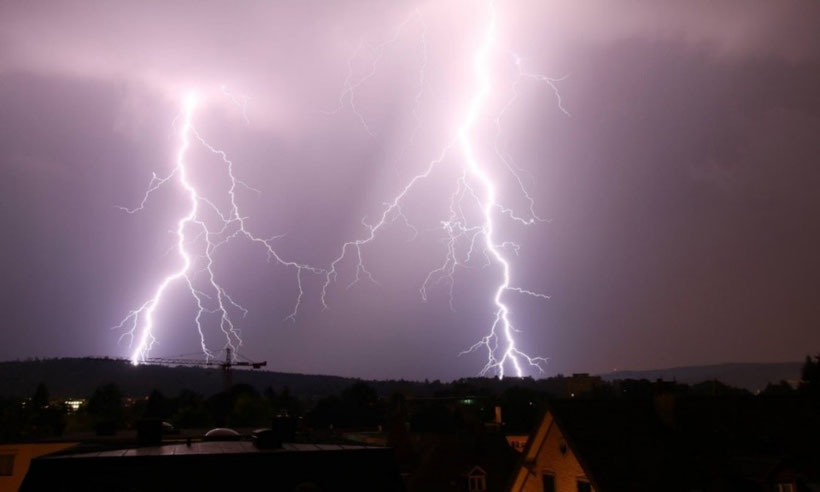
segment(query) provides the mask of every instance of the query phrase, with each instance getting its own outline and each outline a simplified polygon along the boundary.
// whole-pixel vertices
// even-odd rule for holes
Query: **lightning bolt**
[[[411,22],[420,16],[419,11],[417,10],[396,27],[391,37],[384,42],[374,45],[369,44],[364,39],[360,42],[347,62],[348,72],[343,84],[343,88],[339,95],[337,104],[333,109],[320,111],[323,114],[329,116],[339,114],[347,105],[349,107],[367,133],[372,137],[377,135],[358,108],[356,100],[356,93],[366,82],[375,77],[378,71],[378,67],[389,47],[396,43]],[[354,81],[354,63],[356,59],[361,57],[364,51],[372,53],[372,58],[368,72],[363,76]],[[425,63],[426,65],[426,34],[423,34],[422,41],[424,45]],[[421,72],[421,83],[423,86],[423,67]],[[415,99],[417,104],[420,96]]]
[[[453,308],[455,272],[458,268],[467,266],[479,252],[485,258],[485,266],[493,266],[500,270],[500,279],[495,287],[492,302],[494,314],[488,333],[460,355],[486,349],[487,361],[479,374],[484,375],[494,371],[501,379],[510,368],[517,377],[524,377],[525,366],[543,372],[548,359],[529,355],[520,348],[515,335],[517,331],[511,319],[509,295],[522,295],[549,300],[547,295],[513,284],[512,268],[507,252],[518,253],[520,246],[512,241],[499,241],[496,220],[505,216],[516,223],[527,226],[543,220],[535,213],[535,203],[510,156],[501,149],[502,119],[519,98],[519,85],[527,80],[544,83],[553,90],[560,110],[568,116],[557,88],[557,79],[524,70],[522,58],[511,52],[517,75],[511,96],[495,118],[496,136],[493,147],[496,157],[514,177],[528,205],[529,216],[521,216],[499,202],[496,184],[486,166],[485,160],[478,157],[473,137],[475,127],[486,108],[488,98],[493,89],[490,73],[490,56],[496,49],[497,20],[495,2],[489,1],[489,21],[473,57],[473,69],[476,86],[454,136],[422,171],[411,178],[386,205],[374,223],[362,222],[365,232],[364,237],[344,243],[339,254],[326,270],[321,295],[322,306],[328,307],[327,299],[329,287],[338,280],[340,265],[350,257],[355,263],[355,273],[347,288],[364,279],[376,281],[364,263],[363,248],[376,240],[378,233],[393,222],[401,221],[416,232],[402,211],[402,203],[419,182],[430,178],[451,152],[460,151],[461,172],[449,201],[448,216],[439,223],[445,235],[446,254],[443,263],[427,275],[420,288],[421,299],[426,301],[431,288],[442,282],[448,283],[450,308]],[[352,60],[359,56],[361,44],[348,62],[348,72],[337,108],[326,114],[337,114],[344,106],[345,99],[366,132],[372,137],[375,133],[355,104],[354,93],[368,80],[375,76],[378,63],[384,55],[385,49],[395,42],[406,26],[406,20],[396,30],[393,36],[375,48],[375,54],[370,71],[354,82]],[[424,85],[424,70],[426,66],[426,40],[423,34],[422,41],[425,48],[424,62],[419,72],[420,88],[414,100],[414,118],[417,113]],[[477,208],[480,216],[478,223],[471,223],[465,210],[470,207]]]
[[[521,364],[522,359],[543,372],[542,363],[546,363],[547,359],[540,357],[530,357],[518,348],[513,334],[514,328],[509,316],[510,309],[504,300],[504,295],[508,292],[526,293],[542,297],[547,297],[511,285],[511,265],[495,241],[495,232],[494,213],[498,210],[505,211],[497,202],[495,185],[475,155],[474,147],[470,135],[491,89],[491,84],[488,67],[488,58],[495,41],[496,19],[494,5],[490,4],[492,15],[484,38],[484,42],[474,56],[474,68],[478,84],[478,88],[467,110],[465,119],[457,134],[468,173],[478,181],[483,189],[483,197],[477,196],[476,192],[469,184],[465,184],[482,206],[484,222],[481,228],[481,234],[484,239],[484,249],[502,268],[502,281],[497,287],[493,300],[496,309],[494,321],[489,334],[468,350],[467,353],[483,345],[488,349],[488,360],[481,374],[497,368],[499,377],[503,377],[505,364],[509,362],[519,377],[524,376]],[[499,348],[499,339],[503,336],[504,347]],[[462,176],[462,182],[467,183]]]
[[[154,173],[142,200],[133,208],[119,207],[131,215],[143,210],[152,194],[168,183],[176,182],[187,197],[188,211],[178,219],[174,233],[176,239],[174,248],[180,261],[179,267],[161,280],[157,285],[152,296],[137,308],[130,311],[114,328],[125,330],[121,338],[127,337],[132,351],[130,359],[135,365],[145,360],[157,341],[155,313],[171,286],[179,282],[186,286],[197,306],[197,313],[194,319],[203,353],[209,358],[215,357],[206,342],[207,316],[216,316],[216,323],[225,339],[225,347],[232,348],[232,354],[236,354],[242,342],[236,319],[237,315],[246,316],[247,310],[233,299],[217,279],[214,267],[218,250],[234,239],[244,239],[259,246],[266,253],[268,262],[273,261],[294,271],[298,293],[293,309],[286,319],[295,319],[303,297],[303,276],[305,272],[321,274],[323,270],[283,258],[274,247],[273,241],[282,236],[263,238],[251,233],[237,203],[237,191],[239,187],[258,192],[236,177],[233,163],[225,152],[214,147],[202,137],[193,124],[193,117],[199,101],[195,93],[191,93],[184,98],[180,114],[174,119],[174,126],[181,119],[179,127],[179,143],[174,167],[168,175],[161,177]],[[228,183],[226,191],[229,200],[227,211],[222,210],[210,199],[197,189],[189,175],[190,168],[189,155],[192,144],[199,144],[220,159],[227,169]],[[246,108],[247,98],[238,99],[223,88],[222,92],[243,110],[243,117],[247,118]]]
[[[481,159],[474,140],[475,127],[487,110],[489,96],[493,91],[490,56],[496,51],[497,18],[494,2],[490,1],[488,23],[473,57],[475,87],[453,136],[431,161],[388,201],[375,222],[361,221],[366,233],[361,238],[343,243],[340,253],[326,270],[285,259],[275,250],[274,241],[282,236],[263,238],[251,233],[237,203],[237,189],[241,187],[258,192],[236,177],[232,162],[225,152],[209,144],[194,127],[193,120],[198,98],[192,94],[185,98],[179,116],[179,145],[173,170],[165,176],[153,175],[140,203],[134,208],[120,207],[131,215],[145,208],[153,193],[170,183],[177,183],[188,198],[188,212],[177,220],[174,248],[181,264],[157,284],[152,297],[126,315],[115,328],[124,329],[132,348],[131,361],[136,364],[144,360],[157,342],[155,313],[172,285],[180,283],[186,286],[197,306],[195,322],[203,352],[210,358],[214,356],[205,340],[208,316],[216,316],[216,324],[235,355],[242,342],[235,317],[247,315],[247,310],[233,299],[218,281],[214,268],[217,251],[234,239],[243,239],[259,246],[269,260],[294,270],[298,291],[293,310],[285,319],[295,319],[304,296],[303,276],[306,272],[323,276],[321,303],[328,309],[328,290],[339,278],[338,267],[351,257],[357,267],[348,288],[364,279],[377,282],[365,264],[363,248],[376,240],[380,231],[397,220],[418,233],[403,211],[403,202],[419,182],[432,178],[437,168],[456,153],[461,172],[455,183],[446,216],[440,223],[446,244],[444,261],[427,275],[419,290],[421,298],[426,301],[432,288],[444,281],[448,286],[450,308],[453,308],[455,276],[458,269],[469,266],[478,257],[484,257],[484,265],[498,269],[500,277],[495,285],[491,303],[494,314],[487,334],[461,354],[486,349],[487,361],[479,374],[494,372],[501,378],[510,369],[520,378],[528,367],[543,371],[547,358],[529,356],[518,345],[508,296],[522,295],[545,299],[549,296],[515,285],[509,253],[519,254],[520,244],[498,239],[497,220],[506,218],[525,227],[543,221],[535,212],[535,201],[527,190],[511,155],[501,147],[502,119],[519,98],[519,85],[528,80],[547,84],[554,93],[560,110],[568,115],[556,86],[561,80],[524,70],[522,57],[510,52],[518,76],[512,86],[512,94],[495,117],[494,159]],[[426,26],[416,11],[396,28],[392,36],[381,44],[371,45],[362,41],[348,62],[348,72],[336,107],[323,113],[334,116],[348,106],[369,136],[376,133],[356,104],[356,93],[377,74],[379,64],[388,50],[416,19],[421,25],[422,64],[418,72],[418,89],[414,99],[413,115],[416,125],[406,145],[411,145],[421,122],[418,114],[426,85],[427,49]],[[200,145],[219,158],[227,168],[229,206],[224,211],[197,189],[189,176],[189,152],[192,145]],[[520,215],[499,200],[497,186],[488,167],[493,161],[502,163],[515,180],[528,206],[528,214]],[[222,86],[222,94],[241,110],[246,123],[249,97],[233,95]],[[355,78],[354,61],[365,52],[371,53],[370,69],[362,76]],[[480,220],[468,219],[470,209],[479,211]]]

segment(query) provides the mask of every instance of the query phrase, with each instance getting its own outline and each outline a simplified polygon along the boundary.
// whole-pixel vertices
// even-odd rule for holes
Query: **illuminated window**
[[[542,476],[542,484],[544,492],[555,492],[555,478],[553,474],[544,473]]]
[[[85,400],[79,399],[73,399],[71,400],[65,400],[64,403],[69,413],[73,413],[77,411],[84,404]]]
[[[794,484],[792,483],[779,483],[775,485],[775,492],[795,492]]]
[[[0,476],[11,476],[13,473],[15,455],[11,454],[0,454]]]

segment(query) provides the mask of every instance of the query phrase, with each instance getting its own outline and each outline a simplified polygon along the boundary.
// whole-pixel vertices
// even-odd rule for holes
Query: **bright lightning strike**
[[[478,89],[467,110],[465,120],[457,133],[468,171],[483,186],[483,197],[477,198],[482,205],[484,222],[481,228],[485,250],[502,268],[502,281],[497,287],[493,300],[496,307],[495,318],[489,334],[467,351],[483,346],[488,350],[488,360],[481,374],[493,369],[497,370],[499,377],[503,377],[505,365],[510,362],[519,378],[523,376],[521,360],[543,371],[542,364],[548,360],[541,357],[530,357],[517,347],[512,323],[509,317],[510,310],[504,299],[504,295],[509,291],[543,296],[511,285],[511,265],[495,241],[494,212],[505,209],[497,203],[495,185],[475,155],[470,133],[476,122],[491,89],[491,84],[487,60],[495,41],[496,18],[494,7],[491,3],[491,19],[482,45],[474,56],[474,67],[478,84]],[[499,348],[499,340],[502,336],[504,345]],[[476,192],[470,187],[471,194]]]
[[[209,317],[216,317],[216,324],[225,338],[225,346],[236,352],[242,342],[235,317],[247,315],[247,310],[235,301],[220,284],[214,268],[217,250],[233,239],[245,239],[260,246],[271,260],[294,271],[298,292],[293,310],[285,319],[295,319],[303,298],[303,276],[305,272],[324,275],[320,301],[326,309],[329,288],[339,277],[338,266],[348,258],[354,258],[356,269],[348,288],[363,279],[376,281],[365,265],[363,247],[375,241],[379,232],[393,222],[400,221],[417,233],[403,211],[403,202],[420,181],[431,178],[438,167],[452,154],[458,153],[461,171],[451,195],[446,217],[439,223],[446,239],[445,261],[427,275],[420,288],[421,299],[427,300],[430,289],[443,282],[449,285],[449,303],[453,309],[454,276],[460,267],[466,267],[475,257],[483,256],[486,266],[493,266],[500,271],[500,278],[494,288],[492,299],[494,316],[488,333],[462,354],[486,348],[487,361],[480,374],[494,372],[502,378],[510,368],[520,378],[528,366],[543,371],[547,358],[528,356],[518,345],[507,296],[514,294],[549,299],[546,295],[515,285],[512,280],[512,266],[507,254],[518,254],[521,245],[498,238],[497,219],[505,217],[521,225],[530,225],[543,220],[535,213],[535,201],[526,189],[510,154],[501,149],[502,119],[519,98],[519,84],[526,80],[544,83],[554,92],[560,110],[567,114],[556,85],[560,80],[525,71],[520,56],[512,54],[517,74],[510,97],[495,118],[496,134],[493,160],[478,156],[473,133],[487,109],[489,96],[493,92],[490,57],[496,49],[496,6],[491,0],[489,21],[473,57],[475,88],[454,135],[438,154],[389,201],[375,223],[362,222],[366,232],[365,237],[344,243],[339,254],[326,270],[284,259],[274,248],[272,243],[278,237],[262,238],[250,232],[237,204],[237,190],[240,186],[257,192],[235,176],[232,162],[225,153],[209,144],[193,126],[193,117],[197,104],[195,95],[186,96],[179,117],[179,148],[172,172],[163,177],[154,174],[139,205],[126,211],[131,215],[143,209],[153,193],[169,183],[177,183],[188,198],[188,212],[177,219],[175,249],[181,265],[156,284],[153,296],[128,314],[116,327],[126,330],[122,337],[129,337],[133,349],[131,360],[136,364],[145,359],[157,341],[155,313],[172,285],[178,282],[186,286],[197,306],[195,322],[203,352],[209,357],[214,357],[206,342],[206,327]],[[325,114],[338,114],[347,105],[368,134],[374,136],[375,132],[357,106],[356,93],[377,74],[379,64],[388,50],[415,20],[421,25],[422,64],[418,72],[418,89],[414,99],[413,115],[416,125],[406,145],[411,144],[420,125],[419,111],[426,85],[427,51],[426,28],[419,12],[415,12],[398,26],[389,40],[377,45],[361,43],[348,62],[348,73],[336,107]],[[190,177],[189,149],[198,144],[216,155],[226,167],[228,178],[226,193],[229,199],[227,210],[222,210],[199,190]],[[522,216],[499,201],[496,183],[487,167],[494,161],[500,162],[515,179],[528,205],[528,214]],[[369,71],[358,79],[354,77],[354,60],[367,51],[371,55]],[[222,94],[241,110],[246,123],[248,98],[232,94],[222,87]],[[480,220],[470,219],[469,209],[478,209]]]
[[[488,160],[477,156],[473,136],[474,128],[486,109],[488,98],[493,89],[489,58],[496,48],[497,19],[494,2],[489,1],[489,21],[473,57],[473,67],[476,86],[454,137],[426,167],[423,171],[415,176],[388,202],[375,223],[362,222],[367,233],[362,238],[344,243],[339,254],[326,271],[321,298],[326,309],[328,289],[338,278],[340,265],[351,256],[355,264],[355,273],[348,287],[363,279],[374,280],[363,259],[363,247],[375,241],[378,232],[397,220],[401,220],[415,231],[402,211],[402,203],[418,182],[428,179],[451,152],[460,150],[462,167],[449,203],[448,216],[440,222],[446,238],[446,252],[444,262],[428,274],[420,289],[421,298],[427,301],[429,289],[442,281],[449,285],[449,301],[452,309],[454,278],[457,268],[466,266],[478,252],[484,257],[488,266],[493,265],[501,271],[501,277],[495,287],[492,301],[494,316],[488,334],[461,354],[473,352],[482,348],[487,351],[487,362],[479,373],[483,375],[492,372],[503,378],[509,368],[519,377],[524,376],[526,366],[543,372],[547,359],[528,355],[518,345],[507,296],[514,293],[549,300],[547,295],[517,286],[512,281],[512,267],[507,255],[510,250],[516,255],[521,247],[512,241],[498,241],[497,217],[504,216],[521,225],[531,225],[542,220],[535,212],[533,199],[526,189],[510,156],[503,152],[499,143],[502,130],[502,119],[518,98],[519,84],[526,79],[547,84],[555,94],[559,109],[568,116],[555,83],[561,80],[525,71],[520,56],[512,54],[518,77],[513,85],[513,93],[495,119],[496,137],[494,144],[495,157],[514,177],[529,207],[529,216],[521,216],[499,202],[496,183],[486,168]],[[338,106],[327,114],[335,114],[342,110],[345,100],[368,134],[373,135],[373,131],[355,104],[355,91],[376,74],[377,66],[388,47],[396,41],[408,23],[410,18],[400,25],[390,39],[376,47],[370,71],[357,80],[353,80],[352,63],[361,50],[361,44],[348,63],[348,72]],[[424,86],[424,71],[427,59],[425,38],[424,63],[419,72],[420,88],[415,98],[414,118]],[[465,209],[471,206],[480,210],[480,222],[471,224]]]
[[[176,252],[180,261],[179,267],[159,281],[150,298],[137,308],[130,311],[115,328],[126,329],[122,337],[128,337],[132,348],[131,360],[135,365],[145,360],[156,342],[158,325],[154,314],[173,284],[180,283],[186,286],[197,306],[197,313],[194,319],[203,353],[209,358],[215,356],[206,343],[206,326],[209,317],[216,317],[215,322],[225,339],[225,345],[235,355],[242,342],[236,316],[246,316],[247,310],[233,299],[219,282],[215,270],[216,252],[232,240],[242,238],[260,246],[269,259],[294,271],[298,292],[294,307],[287,319],[294,319],[299,309],[304,293],[302,285],[304,272],[320,274],[323,270],[285,259],[274,248],[273,241],[279,237],[263,238],[251,233],[237,203],[237,190],[240,186],[257,192],[235,176],[232,162],[225,153],[209,144],[194,127],[193,120],[198,101],[196,95],[191,93],[184,98],[180,114],[175,121],[175,126],[181,118],[179,129],[179,145],[173,170],[163,178],[154,174],[139,205],[133,208],[120,207],[131,215],[145,208],[151,195],[167,183],[176,182],[187,197],[188,211],[178,219],[174,232]],[[210,199],[198,190],[191,178],[190,148],[196,143],[218,157],[226,167],[228,178],[226,193],[229,200],[227,210],[222,210]],[[223,93],[242,109],[243,117],[247,118],[245,97],[242,102],[223,88]]]

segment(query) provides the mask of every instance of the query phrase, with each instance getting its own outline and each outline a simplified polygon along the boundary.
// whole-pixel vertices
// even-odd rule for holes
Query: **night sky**
[[[489,18],[487,2],[281,1],[234,2],[1,2],[0,7],[0,320],[0,359],[84,355],[129,356],[128,338],[112,327],[149,297],[162,277],[179,265],[171,232],[185,208],[185,194],[173,183],[155,192],[139,214],[119,209],[138,205],[154,171],[163,176],[172,170],[180,136],[172,124],[186,90],[204,94],[193,123],[205,139],[231,156],[237,177],[259,191],[236,191],[249,227],[261,237],[285,235],[273,242],[282,257],[327,269],[344,243],[367,235],[361,219],[373,223],[389,201],[454,138],[476,86],[472,60]],[[497,3],[497,38],[491,58],[491,93],[474,129],[477,156],[497,185],[500,202],[525,215],[529,208],[516,181],[493,151],[497,118],[517,87],[519,95],[500,120],[499,146],[514,164],[543,221],[525,227],[496,213],[498,238],[519,243],[518,255],[507,249],[516,286],[551,296],[549,300],[515,295],[507,296],[520,347],[531,355],[549,357],[545,375],[715,363],[793,361],[820,350],[820,3],[807,1],[551,2],[536,0]],[[499,269],[481,258],[455,271],[451,309],[447,282],[432,287],[425,303],[418,292],[427,274],[444,262],[447,241],[440,228],[462,162],[458,149],[401,203],[408,223],[396,219],[361,251],[374,279],[346,287],[355,277],[355,260],[346,258],[322,308],[322,276],[305,275],[302,304],[295,322],[285,320],[298,296],[294,271],[269,263],[258,246],[238,240],[219,250],[215,271],[228,292],[249,311],[237,321],[244,342],[240,351],[274,370],[378,378],[453,378],[478,374],[486,361],[486,351],[457,356],[489,331]],[[177,282],[157,308],[155,357],[197,353],[196,307],[183,282]],[[198,147],[189,153],[195,181],[223,207],[225,171],[214,155]],[[566,115],[549,85],[527,78],[517,85],[514,52],[525,70],[554,77]],[[378,59],[375,72],[355,88],[355,112],[344,90],[349,72],[354,82],[367,76]],[[215,351],[222,345],[217,328],[209,324],[205,338]],[[247,95],[247,118],[222,87],[240,100]]]

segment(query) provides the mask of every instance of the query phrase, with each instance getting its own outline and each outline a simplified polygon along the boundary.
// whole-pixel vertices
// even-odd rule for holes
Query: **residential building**
[[[670,395],[662,395],[653,399],[562,400],[553,402],[530,439],[522,455],[510,485],[512,491],[582,492],[641,491],[782,491],[797,492],[820,489],[820,404],[817,400],[795,397],[777,398],[751,397],[711,398],[676,398]]]
[[[29,469],[29,465],[32,459],[67,449],[75,446],[76,442],[17,442],[13,443],[0,443],[0,491],[17,491]]]

